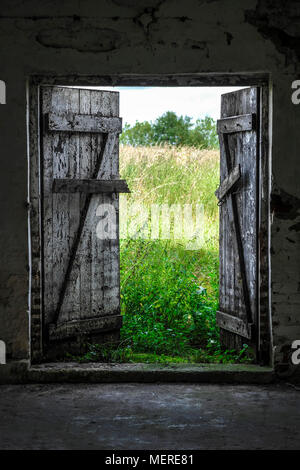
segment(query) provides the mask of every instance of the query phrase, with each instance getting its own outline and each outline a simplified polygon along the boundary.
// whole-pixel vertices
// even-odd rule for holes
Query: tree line
[[[120,143],[133,146],[150,146],[166,144],[174,146],[192,146],[197,148],[212,149],[219,147],[218,137],[216,131],[216,123],[213,118],[207,116],[197,120],[194,124],[190,116],[177,116],[175,112],[169,111],[159,117],[153,122],[149,121],[137,122],[132,126],[126,123],[120,138]]]

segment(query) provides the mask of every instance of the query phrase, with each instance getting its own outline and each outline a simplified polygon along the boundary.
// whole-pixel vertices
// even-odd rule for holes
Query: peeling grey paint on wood
[[[219,310],[226,314],[237,318],[246,324],[255,323],[257,314],[257,278],[258,274],[257,255],[257,219],[258,213],[257,190],[257,134],[252,125],[252,114],[257,114],[257,88],[248,88],[221,96],[221,123],[225,119],[234,116],[229,126],[231,134],[227,133],[228,129],[219,124],[220,135],[220,177],[221,185],[235,167],[239,165],[241,174],[237,187],[224,200],[220,207],[220,273]],[[227,331],[221,328],[221,339],[224,346],[230,349],[234,348],[240,349],[243,343],[243,337]],[[249,118],[246,119],[247,125],[244,131],[232,132],[236,122],[236,116],[251,114],[250,129],[248,125]],[[233,129],[231,125],[234,121]],[[224,322],[220,325],[224,327]],[[244,119],[240,120],[244,123]]]
[[[224,330],[226,330],[226,335],[228,331],[235,334],[235,335],[239,335],[244,338],[251,340],[252,333],[251,329],[251,325],[250,325],[236,316],[230,315],[220,311],[217,311],[216,314],[217,324]],[[225,335],[223,332],[223,340]]]
[[[233,189],[234,185],[238,182],[241,177],[241,173],[240,166],[238,163],[232,170],[229,174],[223,181],[220,185],[215,194],[219,200],[219,204],[223,202],[222,201],[227,194],[228,196],[228,192]]]
[[[54,179],[53,184],[53,192],[68,193],[74,193],[78,192],[85,193],[91,193],[95,194],[100,193],[130,193],[126,180],[115,179],[109,180],[76,179],[76,180],[70,178],[66,179],[60,178],[58,179]]]
[[[97,209],[101,204],[111,204],[118,214],[118,195],[114,193],[110,194],[86,194],[82,192],[69,193],[53,192],[53,181],[66,178],[74,180],[98,178],[108,182],[112,179],[118,177],[118,143],[117,134],[106,134],[90,132],[80,132],[52,131],[47,126],[43,133],[42,157],[43,161],[43,227],[44,255],[43,272],[44,322],[45,326],[55,323],[60,329],[60,337],[64,329],[61,325],[76,321],[91,320],[110,315],[114,316],[119,315],[119,255],[118,232],[115,240],[101,240],[95,235],[98,222]],[[89,120],[94,115],[111,119],[118,116],[119,100],[118,93],[56,87],[43,87],[42,92],[42,114],[54,113],[58,115],[74,113],[78,115],[87,114]],[[73,253],[79,228],[81,232],[76,247],[76,252]],[[50,338],[55,336],[52,325]],[[85,219],[82,225],[83,215]],[[100,166],[98,171],[97,162]]]
[[[47,126],[49,131],[64,131],[77,132],[100,133],[107,133],[112,132],[121,134],[122,130],[122,119],[114,117],[103,117],[73,113],[68,113],[60,114],[50,113],[45,115]]]
[[[254,129],[255,123],[255,114],[247,114],[245,115],[236,116],[228,117],[224,118],[217,121],[217,132],[228,133],[242,132]]]

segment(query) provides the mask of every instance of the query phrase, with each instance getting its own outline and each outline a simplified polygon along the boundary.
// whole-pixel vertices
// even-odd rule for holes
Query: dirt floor
[[[90,385],[76,384],[56,385],[0,385],[0,449],[100,449],[111,450],[134,449],[174,449],[178,450],[191,449],[300,449],[300,393],[297,388],[285,385],[248,386],[244,385],[162,384],[98,384]]]

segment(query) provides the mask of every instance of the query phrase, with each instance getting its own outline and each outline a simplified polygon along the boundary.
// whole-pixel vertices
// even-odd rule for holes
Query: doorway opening
[[[219,309],[219,205],[215,193],[220,183],[220,149],[217,131],[217,121],[220,117],[221,95],[241,89],[237,87],[210,88],[206,87],[143,87],[123,88],[113,88],[120,93],[120,113],[124,121],[123,132],[120,136],[120,176],[127,181],[131,193],[120,195],[120,288],[123,325],[120,331],[121,341],[117,349],[112,345],[111,357],[121,360],[167,363],[206,362],[225,363],[254,361],[246,341],[238,348],[224,348],[220,339],[220,330],[216,320],[216,313]],[[93,346],[91,350],[106,351],[103,347]]]
[[[40,354],[32,347],[36,359],[57,356],[87,361],[157,362],[161,363],[202,362],[228,363],[268,361],[270,342],[270,327],[268,315],[261,316],[262,309],[267,312],[266,294],[268,255],[257,234],[268,234],[268,211],[262,186],[268,184],[267,86],[216,89],[212,87],[208,90],[223,99],[220,117],[201,109],[201,101],[199,97],[199,114],[191,116],[189,105],[183,113],[167,104],[157,116],[136,119],[130,122],[122,108],[122,94],[137,93],[140,109],[143,105],[140,92],[161,91],[159,87],[133,86],[109,88],[93,85],[81,86],[78,92],[78,108],[62,104],[62,112],[43,107],[47,100],[43,86],[39,90],[40,124],[42,139],[39,156],[42,203],[39,209],[43,220],[49,200],[55,201],[57,223],[61,224],[56,241],[64,243],[70,261],[62,262],[62,251],[53,258],[59,259],[61,278],[55,294],[54,264],[45,270],[47,262],[46,249],[53,250],[54,218],[49,233],[42,224],[40,257],[42,261],[41,283],[42,307],[41,311]],[[164,88],[162,96],[178,96],[186,90],[193,102],[198,94],[207,90],[202,86]],[[96,299],[97,282],[89,281],[97,271],[100,263],[93,263],[87,254],[89,243],[94,243],[94,260],[103,253],[98,279],[102,294],[101,304]],[[47,147],[57,152],[59,173],[45,176]],[[81,314],[76,318],[73,301],[93,307],[93,316]],[[115,141],[109,145],[110,135],[120,134],[120,171],[118,175]],[[45,292],[54,304],[45,323]],[[93,204],[97,218],[88,226],[87,220]],[[123,133],[119,132],[117,115],[123,117]],[[244,154],[252,159],[249,168],[245,167]],[[113,101],[119,92],[121,111]],[[49,83],[47,92],[52,96],[54,83]],[[79,280],[85,279],[85,289],[78,287]],[[96,236],[86,235],[92,225]],[[69,226],[69,236],[64,233],[64,222]],[[250,211],[246,212],[251,198],[255,199]],[[46,286],[52,272],[51,290]],[[55,94],[46,107],[58,100]],[[135,114],[131,95],[131,105],[127,107]],[[86,175],[81,169],[85,157]],[[86,255],[85,268],[79,266]],[[98,104],[92,112],[93,98]],[[95,136],[100,128],[103,136]],[[74,165],[74,149],[78,162]],[[70,312],[66,314],[67,298]],[[264,305],[261,298],[262,289],[264,293]],[[75,354],[78,345],[81,354]],[[111,205],[116,212],[110,214]],[[76,199],[77,213],[73,206]]]

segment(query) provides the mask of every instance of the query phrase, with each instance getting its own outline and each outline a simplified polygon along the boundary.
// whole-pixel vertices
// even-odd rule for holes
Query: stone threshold
[[[17,383],[85,383],[163,383],[174,382],[179,383],[250,384],[267,384],[276,382],[276,376],[272,368],[263,366],[246,364],[159,364],[133,363],[91,363],[59,362],[47,363],[29,366],[28,361],[19,361],[0,366],[0,384]]]

